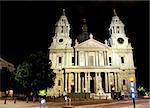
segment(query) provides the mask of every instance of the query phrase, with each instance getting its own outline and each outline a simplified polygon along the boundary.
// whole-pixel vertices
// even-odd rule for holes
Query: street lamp
[[[135,88],[134,77],[131,77],[129,78],[130,82],[130,93],[133,100],[133,108],[135,108]]]

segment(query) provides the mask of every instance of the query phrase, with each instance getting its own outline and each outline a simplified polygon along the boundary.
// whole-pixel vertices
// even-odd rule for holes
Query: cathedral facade
[[[48,95],[57,97],[63,94],[64,92],[69,93],[97,93],[99,92],[110,93],[113,91],[118,92],[122,91],[128,94],[130,90],[129,89],[129,85],[130,81],[129,78],[131,77],[135,79],[135,69],[133,57],[133,49],[131,45],[128,40],[128,38],[125,33],[124,25],[117,15],[114,9],[114,14],[109,28],[110,38],[103,43],[96,40],[92,34],[87,32],[86,20],[84,19],[82,28],[82,32],[75,41],[75,45],[72,46],[72,40],[70,37],[70,25],[65,14],[65,10],[63,10],[63,14],[55,25],[55,34],[53,37],[53,41],[49,49],[49,58],[52,62],[52,67],[51,67],[56,74],[55,84],[53,88],[48,89]]]

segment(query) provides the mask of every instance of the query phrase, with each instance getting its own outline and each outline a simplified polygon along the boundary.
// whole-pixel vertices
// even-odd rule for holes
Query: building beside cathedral
[[[14,65],[11,63],[7,61],[0,57],[0,97],[4,96],[5,91],[4,90],[6,89],[5,86],[6,83],[10,83],[8,82],[7,81],[5,78],[8,77],[6,75],[8,74],[6,72],[8,71],[13,72],[15,69]]]
[[[56,74],[55,84],[54,88],[48,89],[48,96],[61,96],[64,92],[69,93],[94,93],[96,94],[100,92],[105,94],[110,93],[113,91],[117,92],[122,91],[127,94],[129,93],[129,78],[132,77],[135,79],[135,69],[133,57],[133,49],[131,45],[128,40],[128,38],[125,33],[124,25],[117,15],[114,9],[114,14],[112,18],[111,23],[109,28],[110,38],[106,40],[102,43],[94,39],[92,33],[88,33],[88,28],[86,24],[86,20],[84,18],[82,29],[82,33],[76,38],[74,47],[72,44],[72,40],[70,37],[70,25],[65,14],[65,10],[63,10],[63,14],[58,21],[55,26],[55,34],[53,37],[53,41],[49,49],[49,58],[52,62],[52,67],[51,67]]]

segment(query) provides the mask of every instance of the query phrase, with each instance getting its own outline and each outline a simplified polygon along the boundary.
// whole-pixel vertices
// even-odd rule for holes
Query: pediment
[[[106,49],[110,48],[106,45],[94,39],[89,39],[75,46],[75,48],[80,49],[84,48],[97,49]]]

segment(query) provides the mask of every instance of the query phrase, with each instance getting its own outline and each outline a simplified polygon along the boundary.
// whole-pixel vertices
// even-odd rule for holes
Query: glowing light
[[[41,99],[41,104],[47,103],[46,102],[46,100],[45,99]]]
[[[134,77],[132,75],[129,80],[132,81],[134,81]]]

